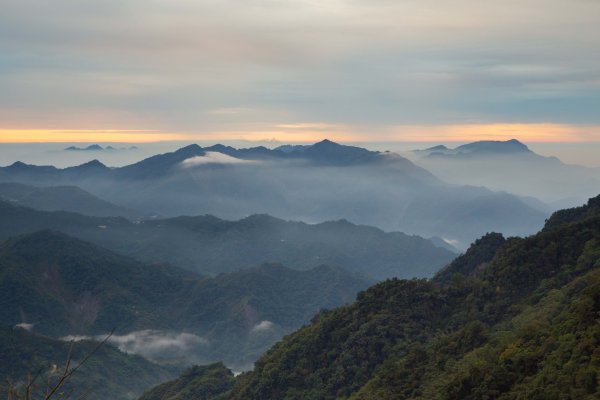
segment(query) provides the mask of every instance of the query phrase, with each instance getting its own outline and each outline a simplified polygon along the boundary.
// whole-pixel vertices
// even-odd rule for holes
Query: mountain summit
[[[421,156],[449,156],[453,157],[472,156],[476,156],[519,153],[530,154],[534,154],[526,145],[516,139],[511,139],[506,141],[478,141],[462,145],[452,149],[442,145],[436,146],[422,150],[414,150],[415,153]]]
[[[342,145],[327,139],[325,139],[308,147],[297,149],[289,154],[297,157],[306,158],[318,163],[337,165],[363,164],[382,160],[379,152],[370,151],[366,149],[354,146]]]

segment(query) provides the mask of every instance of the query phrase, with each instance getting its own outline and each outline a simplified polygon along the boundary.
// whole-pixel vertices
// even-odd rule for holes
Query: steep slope
[[[121,216],[129,218],[140,218],[142,214],[113,204],[99,198],[75,186],[36,187],[17,183],[0,183],[0,197],[13,204],[44,211],[69,211],[91,216]]]
[[[268,262],[279,262],[292,268],[306,270],[322,264],[335,265],[374,279],[384,279],[388,277],[429,277],[454,257],[453,252],[434,246],[429,240],[396,232],[385,233],[376,228],[354,225],[346,221],[328,222],[314,225],[285,221],[264,215],[254,215],[239,221],[226,221],[211,216],[191,217],[143,221],[139,223],[130,222],[122,218],[91,218],[76,214],[56,212],[41,212],[19,207],[0,201],[0,238],[47,229],[59,230],[146,262],[165,262],[201,273],[215,274],[234,271]]]
[[[447,284],[421,280],[388,280],[361,293],[352,305],[322,313],[308,326],[285,338],[256,362],[255,369],[236,378],[234,389],[224,397],[231,399],[282,399],[286,398],[351,399],[473,399],[490,398],[509,399],[596,398],[599,389],[600,301],[600,215],[596,214],[584,220],[559,225],[524,239],[512,238],[501,244],[502,240],[492,234],[475,245],[467,256],[475,259],[457,262],[442,275],[462,274],[465,279],[456,279]],[[474,274],[468,272],[487,259],[495,246],[499,248],[487,265]]]
[[[150,385],[155,385],[171,378],[174,372],[173,368],[168,368],[154,364],[139,356],[125,354],[110,345],[105,344],[76,372],[68,383],[61,391],[72,392],[74,398],[85,395],[85,399],[98,400],[109,399],[122,400],[136,399]],[[0,395],[5,397],[7,389],[7,379],[16,384],[27,381],[27,374],[41,374],[35,382],[35,393],[44,392],[46,381],[55,382],[63,371],[69,353],[70,343],[33,334],[22,329],[0,325],[0,352],[2,359],[0,366]],[[83,341],[75,343],[72,355],[74,362],[79,362],[97,346],[96,342]]]

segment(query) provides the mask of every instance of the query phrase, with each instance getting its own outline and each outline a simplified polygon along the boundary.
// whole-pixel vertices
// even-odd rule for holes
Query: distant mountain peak
[[[45,173],[49,172],[53,172],[57,170],[54,166],[41,166],[29,164],[20,161],[16,161],[6,169],[13,172],[26,172],[33,171]]]
[[[524,144],[515,138],[509,140],[503,141],[485,140],[468,143],[457,147],[453,149],[447,147],[443,145],[438,145],[422,150],[415,150],[414,153],[426,156],[448,156],[452,157],[471,156],[483,155],[506,154],[535,154]]]
[[[86,147],[85,147],[70,146],[64,149],[67,151],[100,151],[104,150],[103,147],[97,144],[93,144]]]
[[[513,139],[505,141],[478,141],[470,143],[457,147],[454,151],[458,153],[505,153],[526,152],[531,153],[531,150],[527,146],[516,139]]]
[[[242,221],[248,223],[281,223],[285,223],[285,221],[281,219],[275,217],[268,214],[253,214],[246,217],[241,220]]]
[[[341,145],[328,139],[323,139],[323,140],[314,144],[315,145],[334,145],[341,146]]]
[[[233,147],[224,145],[220,143],[218,143],[216,144],[206,148],[205,150],[215,151],[220,152],[222,152],[230,150],[235,150]]]
[[[368,150],[364,148],[340,144],[327,139],[325,139],[306,148],[298,154],[302,156],[323,163],[335,165],[344,165],[366,163],[372,162],[380,160],[380,153]]]
[[[425,149],[430,151],[441,150],[448,150],[448,147],[444,145],[438,145]]]
[[[186,146],[185,146],[176,150],[175,153],[184,153],[198,151],[202,151],[202,147],[197,144],[191,144]]]
[[[107,166],[98,160],[96,159],[90,161],[80,165],[79,167],[84,167],[103,168],[107,168]]]

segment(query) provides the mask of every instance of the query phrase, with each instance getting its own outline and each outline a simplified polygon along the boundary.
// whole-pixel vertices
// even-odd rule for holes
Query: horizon
[[[224,140],[215,139],[211,140],[180,140],[145,142],[85,141],[55,142],[24,142],[4,143],[0,145],[0,166],[6,166],[18,161],[36,165],[53,165],[60,168],[75,166],[96,159],[111,167],[119,167],[133,163],[154,155],[174,151],[189,144],[197,144],[203,147],[219,144],[228,145],[237,148],[244,148],[261,146],[272,148],[285,144],[309,145],[327,139],[341,144],[362,147],[375,151],[391,151],[411,159],[411,151],[441,145],[453,148],[473,141],[353,141],[340,141],[325,136],[316,140],[302,141],[289,141],[277,140],[273,138],[261,140],[234,139]],[[524,141],[517,137],[508,139],[515,139],[524,144],[531,150],[540,155],[548,157],[556,157],[566,164],[596,168],[600,168],[600,159],[596,156],[600,151],[600,142],[546,142]],[[139,148],[134,151],[98,152],[63,152],[68,146],[85,147],[96,144],[103,146],[124,147],[135,145]]]
[[[363,132],[341,131],[334,127],[315,130],[318,126],[313,127],[312,124],[282,125],[279,130],[252,132],[231,132],[207,134],[191,133],[167,133],[149,130],[55,129],[7,129],[0,127],[0,144],[21,143],[92,143],[96,142],[117,143],[143,143],[201,141],[229,141],[307,143],[319,141],[319,138],[328,137],[335,141],[361,143],[381,142],[460,143],[479,141],[502,141],[516,139],[522,142],[541,143],[600,143],[600,125],[579,125],[536,123],[522,123],[500,124],[488,124],[434,125],[408,125],[387,128],[388,132],[372,136]]]

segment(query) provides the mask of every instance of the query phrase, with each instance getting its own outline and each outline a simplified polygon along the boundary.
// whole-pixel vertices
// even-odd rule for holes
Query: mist
[[[332,220],[345,219],[353,223],[374,226],[387,231],[397,231],[428,237],[438,236],[464,250],[473,240],[490,231],[497,231],[509,235],[527,235],[539,230],[554,207],[531,199],[512,196],[505,185],[492,186],[496,192],[469,180],[448,183],[428,171],[393,153],[379,153],[377,163],[359,163],[339,165],[310,161],[302,158],[290,159],[240,159],[209,151],[200,157],[195,153],[176,162],[153,166],[142,164],[99,174],[88,172],[37,176],[31,175],[20,175],[15,178],[36,185],[76,185],[112,203],[148,214],[167,217],[210,214],[221,218],[235,220],[254,214],[268,214],[279,218],[314,223]],[[71,152],[78,156],[86,151]],[[174,155],[165,154],[165,161]],[[517,193],[528,197],[532,193]]]
[[[207,358],[205,355],[209,346],[209,341],[195,334],[183,332],[174,332],[155,330],[140,330],[121,335],[113,335],[109,337],[108,342],[116,347],[120,350],[126,353],[139,355],[153,362],[162,363],[188,365],[205,362]],[[108,334],[90,336],[84,335],[67,335],[61,338],[63,341],[74,341],[89,340],[102,341],[107,338]]]
[[[600,185],[600,167],[589,167],[573,164],[568,164],[553,156],[543,156],[532,151],[524,153],[451,155],[427,154],[411,152],[407,154],[415,163],[430,171],[447,182],[462,185],[484,186],[492,190],[509,192],[521,196],[534,198],[545,203],[550,212],[561,208],[574,207],[586,202],[588,198],[595,196]],[[599,150],[592,145],[593,150]]]

